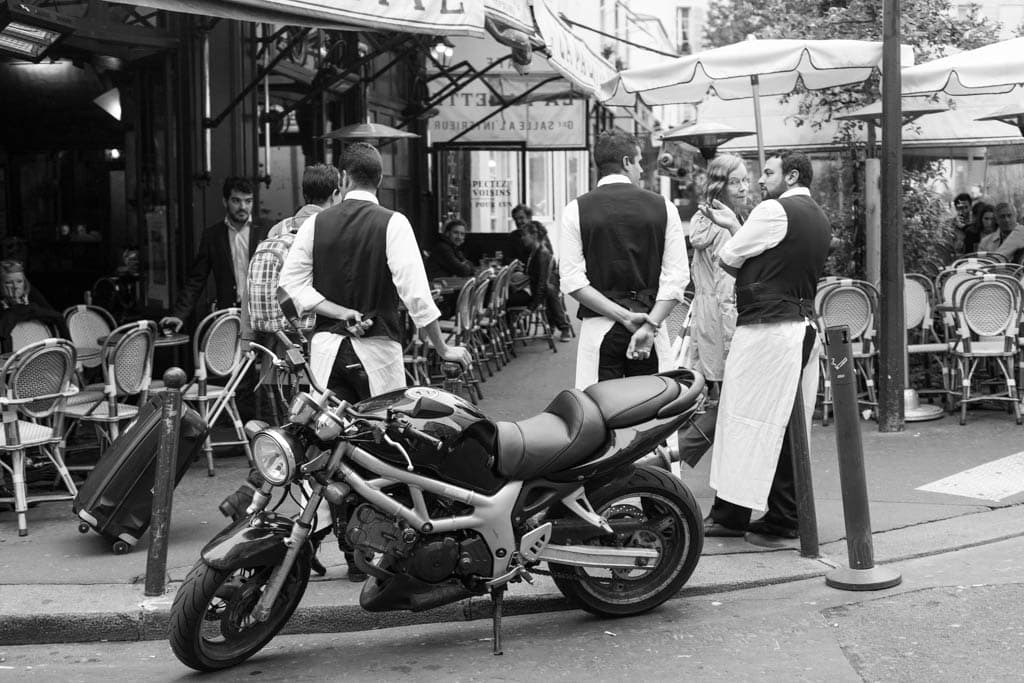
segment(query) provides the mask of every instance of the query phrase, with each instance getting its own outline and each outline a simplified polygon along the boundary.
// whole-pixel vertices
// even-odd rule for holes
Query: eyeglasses
[[[743,178],[730,178],[728,181],[728,187],[736,187],[749,185],[749,180],[748,176]]]

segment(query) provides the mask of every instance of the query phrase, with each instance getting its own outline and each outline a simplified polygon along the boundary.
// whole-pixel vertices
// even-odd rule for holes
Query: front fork
[[[295,563],[299,553],[303,551],[310,536],[313,522],[316,516],[318,507],[323,499],[323,485],[318,482],[313,486],[307,503],[292,528],[291,533],[284,541],[287,550],[282,560],[273,570],[263,593],[252,614],[260,622],[266,621],[270,616],[274,605],[287,577]],[[252,505],[256,506],[256,495]],[[257,496],[263,493],[262,487]],[[270,494],[266,494],[268,501]]]

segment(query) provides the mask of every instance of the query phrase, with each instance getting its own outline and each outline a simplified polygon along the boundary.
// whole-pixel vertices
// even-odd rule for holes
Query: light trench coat
[[[710,474],[710,485],[721,499],[752,509],[766,510],[769,491],[773,480],[786,427],[792,410],[801,369],[800,365],[806,321],[742,325],[736,328],[725,369]],[[817,338],[803,373],[801,384],[808,440],[819,375],[820,342]]]
[[[691,275],[694,286],[694,297],[691,310],[691,327],[692,343],[688,365],[699,372],[709,381],[719,381],[723,380],[725,361],[736,325],[735,279],[718,265],[719,251],[730,238],[729,230],[716,225],[703,215],[698,213],[692,218],[690,226],[690,240],[693,251],[691,266]]]

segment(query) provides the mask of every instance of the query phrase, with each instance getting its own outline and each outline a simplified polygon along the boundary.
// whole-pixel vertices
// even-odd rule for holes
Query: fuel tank
[[[408,452],[416,472],[487,495],[495,494],[506,481],[494,472],[496,428],[473,404],[456,395],[431,387],[411,387],[373,397],[357,404],[355,408],[358,412],[384,416],[389,409],[405,414],[414,428],[442,441],[442,446],[437,448],[413,438],[406,439],[403,444]],[[408,465],[402,455],[385,443],[360,443],[360,447],[392,465],[404,468]]]

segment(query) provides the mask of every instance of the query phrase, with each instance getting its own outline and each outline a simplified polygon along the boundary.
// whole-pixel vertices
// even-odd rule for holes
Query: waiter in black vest
[[[792,458],[784,438],[799,382],[802,389],[806,422],[809,428],[818,381],[820,346],[814,320],[813,304],[818,280],[823,273],[831,236],[830,224],[824,212],[811,197],[809,188],[813,175],[810,161],[801,153],[782,152],[768,158],[759,181],[765,200],[755,207],[741,228],[734,214],[719,202],[700,211],[733,234],[720,251],[721,266],[736,277],[737,325],[725,366],[709,483],[718,493],[705,525],[706,536],[741,536],[746,531],[786,538],[799,536]],[[753,508],[767,511],[762,519],[749,522]]]
[[[576,369],[576,387],[582,389],[597,381],[635,375],[652,374],[670,367],[669,336],[660,324],[683,297],[689,277],[684,235],[677,209],[666,198],[637,186],[642,174],[640,145],[636,137],[620,130],[601,132],[595,143],[592,156],[600,177],[595,189],[568,203],[561,217],[561,290],[579,301],[580,330]]]
[[[311,370],[318,380],[346,400],[355,401],[406,386],[399,301],[403,302],[415,326],[424,330],[441,358],[468,366],[470,357],[466,348],[446,345],[437,322],[440,313],[432,298],[423,263],[411,225],[403,214],[380,207],[376,195],[383,176],[381,156],[375,147],[366,143],[353,143],[346,148],[341,159],[343,201],[308,218],[300,228],[282,268],[280,282],[302,314],[314,311],[318,316],[311,344]]]

